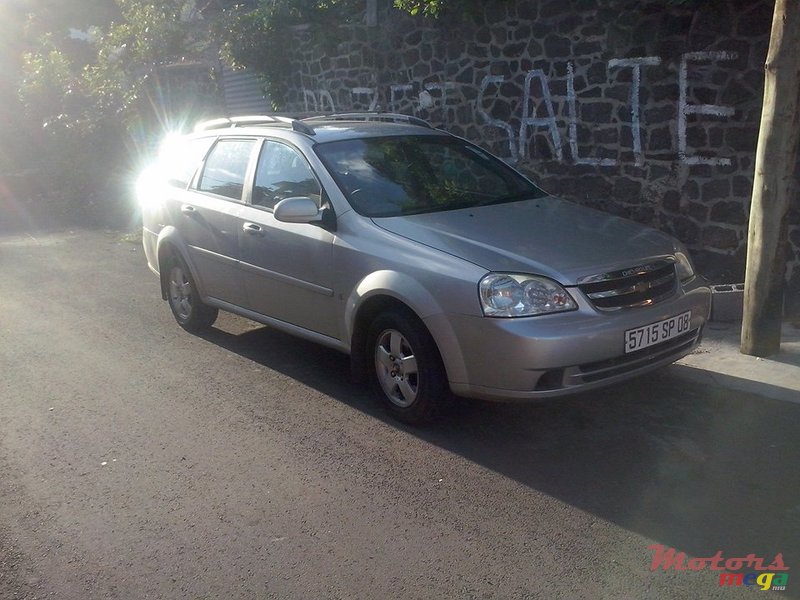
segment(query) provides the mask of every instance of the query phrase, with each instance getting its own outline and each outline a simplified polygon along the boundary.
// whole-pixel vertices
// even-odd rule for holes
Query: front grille
[[[631,353],[623,354],[608,359],[545,371],[537,383],[535,390],[542,393],[565,390],[612,379],[616,377],[645,371],[655,366],[664,365],[679,359],[693,350],[700,342],[701,328],[696,328],[677,337]]]
[[[676,288],[677,281],[674,262],[669,260],[662,260],[645,264],[618,271],[582,278],[578,283],[578,287],[595,307],[602,310],[614,310],[627,307],[652,305],[672,295]]]
[[[699,329],[695,329],[671,340],[645,348],[641,350],[606,360],[583,364],[578,366],[578,379],[584,383],[595,382],[638,369],[666,358],[674,357],[673,360],[688,352],[698,341]]]

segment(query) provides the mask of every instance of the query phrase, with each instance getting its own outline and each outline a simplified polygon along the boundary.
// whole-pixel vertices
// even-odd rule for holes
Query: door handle
[[[196,211],[195,206],[185,204],[181,206],[181,212],[185,214],[189,214],[190,215],[195,213]]]
[[[262,235],[263,233],[262,227],[254,223],[250,222],[245,222],[242,227],[242,230],[246,233],[252,235]]]

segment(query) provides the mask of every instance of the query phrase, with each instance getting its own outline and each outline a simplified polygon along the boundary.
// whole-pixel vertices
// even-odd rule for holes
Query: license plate
[[[689,331],[691,323],[691,311],[686,312],[642,327],[625,331],[624,337],[625,345],[625,353],[633,352],[668,340],[681,335]]]

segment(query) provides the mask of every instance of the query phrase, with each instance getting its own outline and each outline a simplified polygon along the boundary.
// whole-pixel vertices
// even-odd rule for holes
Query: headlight
[[[690,259],[688,253],[685,248],[681,247],[674,254],[676,261],[676,272],[681,282],[685,282],[694,277],[694,270]]]
[[[543,277],[519,274],[489,273],[479,282],[479,294],[485,316],[500,317],[514,317],[540,315],[577,309],[577,304],[565,289],[554,281]]]

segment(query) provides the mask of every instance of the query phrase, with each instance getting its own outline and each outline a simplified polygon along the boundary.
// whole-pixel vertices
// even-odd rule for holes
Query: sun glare
[[[181,133],[171,132],[165,135],[160,145],[156,159],[141,170],[136,181],[136,198],[142,210],[153,210],[159,206],[167,186],[167,173],[169,166],[174,164],[182,158]]]

